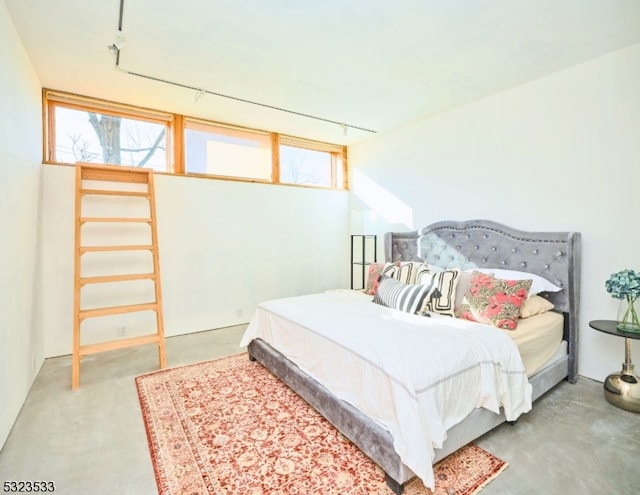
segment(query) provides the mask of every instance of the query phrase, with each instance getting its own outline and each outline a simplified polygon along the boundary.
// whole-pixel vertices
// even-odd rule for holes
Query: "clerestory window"
[[[337,189],[348,189],[347,176],[346,147],[261,130],[251,129],[198,119],[50,90],[43,90],[45,126],[44,163],[73,164],[80,162],[98,163],[151,168],[158,172],[223,179]]]

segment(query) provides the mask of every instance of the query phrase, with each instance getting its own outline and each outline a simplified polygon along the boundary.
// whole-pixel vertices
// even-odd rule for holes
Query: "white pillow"
[[[473,268],[473,269],[464,270],[468,272],[476,271],[484,273],[493,273],[496,278],[512,280],[519,280],[532,279],[532,284],[529,293],[529,297],[542,292],[558,292],[562,290],[562,288],[555,285],[543,277],[531,273],[512,270],[488,268]]]

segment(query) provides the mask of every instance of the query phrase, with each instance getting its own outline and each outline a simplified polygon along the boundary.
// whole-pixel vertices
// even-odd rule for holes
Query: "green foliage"
[[[605,283],[606,290],[616,299],[637,299],[640,295],[640,273],[630,269],[627,269],[614,273],[610,277]]]

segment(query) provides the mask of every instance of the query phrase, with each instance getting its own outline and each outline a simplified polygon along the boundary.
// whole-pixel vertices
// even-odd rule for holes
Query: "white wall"
[[[349,196],[347,192],[160,175],[156,175],[156,197],[165,329],[166,336],[182,334],[248,322],[258,303],[267,299],[315,292],[348,285],[349,270],[348,211]],[[74,167],[43,166],[43,189],[42,288],[47,297],[43,304],[42,319],[45,323],[45,353],[47,357],[71,353],[72,344],[74,204]],[[131,314],[111,321],[105,319],[102,326],[83,325],[83,343],[118,336],[119,326],[124,321],[130,334],[143,333],[144,315]],[[108,271],[117,272],[122,268],[114,264]]]
[[[615,319],[618,303],[605,290],[604,283],[611,273],[626,268],[640,270],[638,213],[640,205],[640,48],[638,44],[446,113],[372,138],[349,149],[350,163],[354,170],[353,208],[362,208],[360,197],[373,197],[369,202],[380,211],[379,233],[387,229],[414,229],[438,220],[484,218],[495,220],[523,230],[572,230],[581,232],[583,253],[580,325],[580,374],[602,381],[609,373],[620,370],[624,355],[624,340],[598,332],[587,326],[591,319]],[[633,351],[640,362],[640,342],[634,340]]]
[[[0,119],[0,223],[2,234],[0,253],[0,446],[3,445],[43,360],[43,334],[34,312],[36,301],[35,266],[38,232],[39,194],[42,146],[40,136],[41,120],[40,83],[19,40],[4,3],[0,2]]]

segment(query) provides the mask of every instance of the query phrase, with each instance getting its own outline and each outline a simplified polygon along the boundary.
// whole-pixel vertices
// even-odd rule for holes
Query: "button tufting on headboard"
[[[419,230],[385,234],[385,254],[387,261],[418,260],[445,268],[471,269],[475,267],[517,269],[542,276],[564,289],[559,292],[545,294],[557,310],[571,316],[565,328],[565,334],[570,333],[570,365],[572,376],[577,376],[577,356],[580,259],[580,232],[528,232],[515,229],[487,220],[471,220],[466,221],[445,221],[432,224]]]

